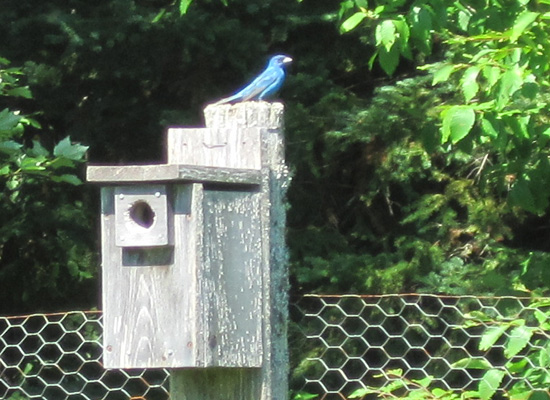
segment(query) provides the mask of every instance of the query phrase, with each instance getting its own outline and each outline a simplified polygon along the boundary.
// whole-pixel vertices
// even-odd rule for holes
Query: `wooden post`
[[[102,182],[102,243],[104,334],[104,363],[107,368],[171,368],[171,399],[176,400],[285,400],[288,392],[287,312],[288,300],[287,252],[284,239],[285,225],[285,209],[283,201],[289,179],[284,160],[284,141],[282,133],[283,106],[279,103],[247,102],[234,105],[208,106],[205,110],[206,129],[170,128],[167,133],[167,164],[122,166],[89,166],[87,173],[89,182]]]
[[[240,148],[240,154],[228,160],[234,167],[249,169],[260,168],[262,178],[260,186],[259,209],[259,222],[261,229],[262,331],[262,358],[260,368],[242,368],[186,369],[172,370],[170,383],[171,399],[177,400],[285,400],[288,395],[288,351],[287,347],[288,293],[287,256],[285,241],[285,210],[283,202],[288,182],[288,174],[284,161],[284,140],[282,130],[283,105],[279,103],[247,102],[234,105],[210,105],[205,110],[206,124],[212,135],[219,137],[218,141],[212,141],[204,147],[206,152],[215,151],[226,152],[225,145],[232,142],[236,148]],[[178,132],[171,131],[168,135],[168,146],[169,162],[187,164],[206,156],[188,150],[177,137]],[[209,160],[207,166],[217,163]],[[223,158],[216,159],[223,164]],[[179,152],[183,148],[186,153]]]

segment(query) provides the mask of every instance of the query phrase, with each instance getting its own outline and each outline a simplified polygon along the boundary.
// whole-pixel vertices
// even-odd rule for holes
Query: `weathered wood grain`
[[[170,391],[172,400],[198,400],[202,399],[217,400],[255,400],[266,399],[261,377],[261,370],[256,368],[206,368],[204,369],[181,369],[171,370]],[[274,397],[269,400],[283,400],[287,397],[277,398]]]
[[[259,199],[260,192],[240,191],[204,190],[203,267],[198,278],[201,288],[201,300],[204,305],[204,330],[207,334],[207,340],[203,349],[205,365],[232,367],[260,367],[262,363],[262,263],[261,251],[262,245]]]
[[[194,197],[200,197],[200,185],[177,185],[174,189],[175,194],[174,225],[174,238],[178,245],[178,251],[173,254],[173,264],[167,264],[165,259],[159,260],[158,265],[154,263],[157,256],[154,251],[147,254],[148,248],[141,249],[149,263],[130,262],[123,257],[123,248],[115,245],[116,226],[114,211],[114,189],[110,187],[102,188],[102,240],[104,335],[104,364],[107,368],[166,367],[196,366],[196,340],[197,268],[196,237],[197,225],[202,226],[199,214],[191,215],[191,208],[185,206],[192,203]]]
[[[168,149],[167,147],[168,164],[181,164],[224,168],[247,169],[259,169],[261,165],[260,154],[260,136],[258,128],[237,129],[227,128],[203,128],[199,129],[177,128],[170,128],[167,133]]]
[[[257,214],[258,219],[253,222],[261,231],[261,292],[262,344],[261,367],[257,369],[245,369],[219,368],[200,370],[175,369],[171,371],[171,399],[176,400],[282,400],[288,399],[288,353],[287,338],[288,304],[288,274],[287,251],[285,243],[285,208],[284,199],[289,182],[289,175],[284,160],[284,140],[281,127],[282,115],[282,105],[278,103],[273,104],[259,102],[233,105],[210,106],[204,111],[208,126],[214,126],[238,128],[254,126],[259,127],[261,170],[262,175],[257,209],[250,211],[251,215]],[[212,304],[223,304],[223,300],[212,295]],[[217,246],[213,247],[210,258],[219,260],[223,255],[213,255]],[[225,224],[217,222],[215,230]],[[220,281],[225,281],[225,277],[221,274]],[[215,319],[209,315],[208,319]]]
[[[205,123],[206,127],[223,128],[228,128],[232,130],[257,127],[266,129],[281,130],[283,125],[284,107],[282,103],[276,102],[255,101],[253,102],[245,102],[233,104],[226,104],[220,105],[212,104],[207,106],[204,110]]]
[[[153,165],[97,166],[92,165],[87,167],[87,181],[90,182],[111,184],[132,183],[144,182],[148,183],[172,181],[193,182],[223,183],[234,184],[245,184],[256,185],[261,183],[261,170],[247,169],[184,165],[153,164]]]

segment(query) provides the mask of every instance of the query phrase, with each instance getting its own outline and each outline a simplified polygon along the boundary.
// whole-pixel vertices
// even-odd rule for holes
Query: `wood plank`
[[[259,127],[274,130],[280,130],[283,124],[284,110],[283,104],[279,102],[253,101],[239,103],[218,105],[212,104],[207,106],[204,110],[205,125],[208,127],[238,129],[254,127]]]
[[[174,232],[179,249],[174,255],[173,264],[166,264],[164,260],[158,265],[124,265],[122,252],[122,248],[115,245],[115,231],[114,208],[110,209],[114,193],[112,187],[102,188],[103,205],[102,229],[103,247],[102,262],[103,266],[104,364],[106,368],[147,368],[192,366],[196,365],[196,326],[195,322],[197,291],[196,269],[195,236],[197,222],[191,215],[187,206],[192,201],[189,197],[197,194],[197,185],[179,185],[176,189]],[[156,256],[152,253],[148,261],[154,261]]]
[[[118,165],[108,166],[88,165],[86,171],[87,175],[86,178],[88,182],[112,182],[116,183],[123,182],[150,182],[171,180],[175,180],[179,178],[179,170],[178,166],[165,164],[153,164],[149,165]]]
[[[253,185],[260,185],[262,177],[261,170],[233,168],[209,167],[198,167],[187,165],[178,165],[179,171],[179,175],[178,179],[185,181],[201,182],[208,183],[219,183]]]
[[[261,168],[260,151],[260,134],[258,128],[235,129],[234,128],[202,128],[198,129],[178,128],[169,128],[167,134],[167,156],[168,164],[190,165],[225,168],[248,169],[257,169]]]
[[[156,164],[152,165],[99,166],[91,165],[87,167],[87,181],[97,183],[113,183],[111,184],[148,182],[149,183],[171,181],[196,182],[206,182],[235,184],[256,185],[260,184],[261,180],[261,171],[253,169],[229,168],[186,165]]]
[[[203,330],[207,334],[200,358],[205,360],[204,366],[247,367],[261,367],[263,358],[262,345],[262,266],[261,250],[262,244],[259,210],[259,201],[261,196],[259,192],[211,190],[204,190],[204,224],[202,248],[203,252],[203,262],[198,279],[201,289],[200,304],[205,306],[203,324]]]
[[[204,369],[183,369],[171,370],[170,377],[170,385],[171,399],[184,400],[267,400],[262,391],[261,378],[261,371],[258,369],[238,368],[208,368]],[[284,400],[284,398],[273,398],[269,400]]]

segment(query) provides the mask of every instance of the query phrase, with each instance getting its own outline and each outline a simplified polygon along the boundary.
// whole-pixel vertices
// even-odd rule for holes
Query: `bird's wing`
[[[283,77],[285,76],[280,76],[279,78],[274,81],[262,91],[258,97],[258,100],[262,100],[266,97],[270,96],[278,90],[281,86],[283,82]]]
[[[232,96],[220,100],[215,104],[222,104],[237,100],[241,101],[245,101],[253,99],[263,92],[268,87],[279,81],[284,74],[284,71],[278,67],[268,67],[248,85]]]
[[[278,80],[280,78],[282,70],[276,66],[268,68],[246,87],[240,92],[243,101],[249,100],[254,98],[264,91],[268,87]]]

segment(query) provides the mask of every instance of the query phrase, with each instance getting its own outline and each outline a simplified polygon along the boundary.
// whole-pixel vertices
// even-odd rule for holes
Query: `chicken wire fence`
[[[526,345],[514,358],[517,364],[511,365],[506,355],[506,347],[510,340],[510,334],[505,332],[485,351],[479,350],[480,340],[490,327],[496,328],[492,321],[523,321],[527,325],[537,325],[537,310],[532,306],[533,298],[413,295],[337,296],[307,295],[292,303],[291,312],[293,321],[290,341],[292,366],[291,381],[295,391],[301,394],[300,399],[330,400],[346,399],[359,389],[401,387],[401,391],[388,396],[394,398],[418,387],[418,381],[429,380],[431,386],[458,393],[477,390],[488,365],[504,372],[493,398],[502,398],[519,380],[528,387],[529,381],[518,377],[514,368],[530,368],[533,375],[542,376],[550,389],[550,331],[536,329],[537,337],[517,339]],[[482,315],[490,319],[480,323],[477,317]],[[547,308],[550,303],[547,299],[538,299],[545,302]],[[399,375],[391,371],[401,371]]]
[[[291,353],[291,385],[294,393],[301,393],[302,398],[315,398],[321,400],[345,399],[358,388],[386,385],[396,379],[389,371],[400,368],[407,379],[421,379],[431,375],[441,388],[466,391],[478,384],[483,371],[455,364],[461,359],[486,360],[505,369],[502,340],[498,341],[487,351],[478,350],[479,341],[487,326],[465,327],[464,322],[476,311],[497,318],[518,318],[533,313],[530,299],[510,297],[439,296],[431,295],[336,296],[307,295],[292,302],[289,341]],[[0,317],[0,399],[12,400],[31,399],[109,400],[128,399],[160,400],[169,398],[169,371],[163,369],[105,370],[101,362],[101,312],[69,312],[54,314],[39,314],[16,317]],[[504,389],[513,384],[512,373],[501,382]],[[519,355],[528,360],[528,352],[538,350],[528,347]]]
[[[110,370],[104,369],[101,362],[102,349],[101,340],[102,328],[100,312],[69,312],[53,314],[39,314],[17,317],[0,317],[0,399],[11,400],[36,399],[56,400],[60,399],[79,400],[97,400],[140,399],[155,400],[168,399],[168,372],[162,369]]]

